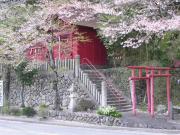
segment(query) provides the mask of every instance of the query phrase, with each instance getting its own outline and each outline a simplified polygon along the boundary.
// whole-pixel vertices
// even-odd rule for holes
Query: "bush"
[[[33,117],[36,113],[36,111],[31,107],[24,107],[22,110],[22,114],[28,117]]]
[[[10,108],[9,112],[10,114],[11,115],[18,116],[22,115],[22,111],[18,108]]]
[[[9,114],[10,112],[9,106],[6,105],[2,107],[2,114]]]
[[[78,103],[76,109],[76,111],[87,111],[88,109],[93,110],[95,108],[95,104],[90,100],[85,99],[81,99]]]
[[[122,114],[120,112],[119,113],[115,107],[107,106],[109,107],[101,107],[97,110],[97,114],[101,115],[110,116],[118,118],[122,117]]]
[[[38,115],[43,118],[47,118],[48,116],[48,106],[44,104],[43,104],[39,106]]]

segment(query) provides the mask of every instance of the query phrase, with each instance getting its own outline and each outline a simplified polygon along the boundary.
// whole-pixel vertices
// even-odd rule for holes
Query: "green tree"
[[[30,86],[32,85],[34,81],[33,81],[38,72],[37,73],[37,69],[31,69],[33,70],[29,69],[28,71],[28,62],[26,61],[21,62],[17,67],[16,65],[15,72],[16,74],[18,79],[20,82],[22,86],[21,93],[21,107],[25,107],[24,100],[24,94],[25,86]]]

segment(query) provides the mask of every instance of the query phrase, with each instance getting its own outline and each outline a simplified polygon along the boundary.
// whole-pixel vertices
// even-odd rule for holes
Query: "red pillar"
[[[150,86],[151,92],[150,90],[151,94],[151,116],[154,117],[154,70],[151,70],[150,82]]]
[[[146,81],[147,95],[148,107],[148,111],[150,115],[151,112],[151,100],[150,87],[150,79],[147,79]]]
[[[170,91],[170,76],[167,76],[166,81],[166,83],[167,87],[166,85],[167,89],[167,96],[168,110],[168,116],[170,114],[171,104]],[[169,74],[169,71],[167,71],[167,74]]]
[[[132,97],[132,102],[133,110],[133,114],[136,115],[136,95],[135,84],[135,80],[132,79],[131,82],[132,82],[131,86],[132,84],[131,88],[133,89],[131,89]],[[135,69],[132,69],[132,78],[135,77]]]

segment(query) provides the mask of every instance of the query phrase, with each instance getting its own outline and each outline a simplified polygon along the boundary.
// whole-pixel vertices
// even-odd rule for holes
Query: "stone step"
[[[124,97],[122,95],[118,94],[111,93],[107,93],[108,97],[115,97],[119,98]]]
[[[107,101],[118,101],[116,100],[122,101],[126,101],[123,97],[119,98],[113,97],[107,97]]]
[[[123,98],[124,100],[124,97],[120,95],[115,95],[117,94],[113,95],[115,94],[107,94],[107,97],[111,98],[122,99]]]
[[[84,72],[90,76],[103,78],[103,76],[97,73],[96,73]]]
[[[107,103],[108,105],[116,107],[119,111],[123,112],[130,111],[132,107],[131,106],[123,97],[120,93],[120,91],[115,91],[115,89],[113,85],[111,84],[107,84]],[[97,90],[101,91],[101,84],[104,78],[103,77],[103,76],[98,73],[96,72],[98,71],[90,70],[84,70],[85,73],[87,73],[88,77],[92,82],[92,83],[96,84],[96,86]]]
[[[102,80],[93,80],[89,79],[93,82],[99,84],[101,84]]]
[[[132,108],[130,107],[132,106],[127,103],[121,104],[123,103],[118,103],[120,104],[107,104],[110,106],[119,107],[128,108]]]
[[[107,103],[110,104],[118,104],[121,103],[119,104],[123,103],[127,103],[127,101],[125,100],[107,100]]]
[[[127,112],[132,111],[132,108],[127,108],[129,109],[117,109],[117,111],[122,112]]]
[[[106,91],[110,94],[114,94],[112,93],[116,94],[120,94],[120,92],[119,91],[115,91],[114,89],[107,87],[108,91]]]
[[[127,103],[117,103],[119,104],[115,103],[116,104],[112,103],[106,103],[110,106],[113,106],[117,108],[120,107],[127,108],[131,108],[131,106]]]
[[[93,75],[88,75],[89,78],[96,80],[103,80],[103,78],[102,77],[98,77]]]

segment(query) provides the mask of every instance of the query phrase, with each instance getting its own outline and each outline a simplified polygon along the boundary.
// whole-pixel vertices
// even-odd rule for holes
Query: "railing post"
[[[102,81],[101,86],[102,93],[102,97],[101,106],[107,106],[107,93],[106,82],[104,81]]]
[[[75,77],[78,77],[79,76],[80,62],[80,56],[78,54],[75,59]]]
[[[96,96],[96,85],[94,84],[92,84],[92,93],[93,97],[97,97]],[[96,99],[97,98],[95,98],[95,99]]]
[[[84,84],[86,87],[87,89],[87,78],[88,76],[86,72],[84,75],[85,78],[83,79],[85,79]]]

